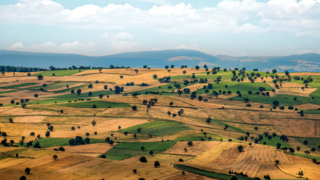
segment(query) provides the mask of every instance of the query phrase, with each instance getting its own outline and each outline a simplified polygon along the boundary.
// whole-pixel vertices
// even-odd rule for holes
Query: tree
[[[30,173],[31,169],[30,168],[26,168],[25,171],[27,174],[28,176]]]
[[[140,159],[140,162],[142,162],[146,163],[147,161],[147,160],[143,155]]]
[[[43,80],[43,76],[41,75],[39,75],[37,76],[38,80]]]
[[[59,157],[57,155],[53,155],[53,159],[55,160]]]
[[[104,89],[107,90],[108,89],[108,85],[104,85]]]
[[[136,140],[137,136],[135,133],[133,136]]]
[[[231,176],[233,177],[229,180],[238,180],[236,176]]]
[[[90,123],[94,126],[96,125],[96,121],[94,120]]]
[[[137,107],[136,106],[132,106],[132,110],[135,111],[137,110]]]
[[[21,176],[20,179],[21,180],[26,180],[26,177],[25,176]]]
[[[88,137],[89,135],[90,137],[90,133],[88,131],[85,135]]]
[[[193,142],[191,141],[190,140],[187,144],[187,145],[192,146],[193,146]]]
[[[135,173],[136,175],[137,171],[136,169],[135,169],[133,169],[133,173]]]
[[[243,147],[244,146],[240,145],[236,148],[238,148],[239,152],[242,152],[243,148]]]
[[[59,151],[65,151],[65,148],[63,147],[59,147]]]
[[[172,106],[173,104],[173,102],[170,102],[169,105]]]
[[[155,165],[154,163],[155,168],[161,167],[160,166],[160,165],[159,161],[155,161]]]
[[[264,175],[264,179],[269,180],[272,178],[268,175]]]
[[[200,67],[197,65],[195,67],[196,70],[199,70]]]
[[[38,96],[38,94],[34,94],[34,97],[37,98]]]
[[[82,94],[81,93],[81,89],[78,89],[77,92],[78,95]]]
[[[102,99],[104,95],[102,93],[101,95],[100,93],[99,98]]]
[[[187,72],[185,71],[183,71],[184,76]]]
[[[298,174],[300,177],[300,178],[304,175],[303,171],[299,171]]]
[[[279,103],[277,100],[273,101],[272,105],[273,104],[275,106],[279,106]]]
[[[50,137],[50,132],[48,130],[45,135],[47,138]]]
[[[157,74],[154,74],[153,77],[155,79],[157,79]]]
[[[143,147],[142,145],[141,150],[144,151],[145,149],[144,145]]]
[[[74,139],[70,139],[69,142],[69,143],[71,146],[74,145],[75,142]]]
[[[278,72],[277,71],[276,69],[272,69],[272,73],[274,74]]]
[[[9,122],[12,123],[13,123],[13,119],[11,118],[9,118]]]
[[[207,118],[206,122],[209,123],[211,122],[211,118],[209,118],[211,117]]]
[[[153,155],[153,151],[152,150],[148,153],[152,156]]]

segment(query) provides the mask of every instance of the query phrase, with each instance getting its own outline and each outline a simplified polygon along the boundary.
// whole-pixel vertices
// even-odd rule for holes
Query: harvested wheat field
[[[187,143],[182,141],[178,142],[172,147],[165,151],[164,153],[168,154],[187,155],[195,156],[199,155],[212,148],[220,143],[219,141],[207,142],[196,142],[192,145],[194,146],[188,146]],[[187,151],[184,150],[186,147]]]

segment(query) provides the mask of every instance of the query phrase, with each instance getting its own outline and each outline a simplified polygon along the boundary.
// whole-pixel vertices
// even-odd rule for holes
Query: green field
[[[229,180],[233,177],[232,175],[216,173],[203,170],[199,169],[184,165],[176,164],[175,163],[174,167],[188,172],[204,176],[218,179],[225,180]],[[237,176],[237,179],[240,180],[254,180],[254,178],[245,177]]]
[[[43,87],[44,89],[49,91],[50,90],[59,89],[64,87],[67,88],[66,86],[68,85],[71,86],[77,84],[76,82],[56,82],[52,84],[49,84],[45,87]],[[70,88],[69,90],[71,90]]]
[[[60,99],[69,98],[69,99],[72,98],[77,98],[75,99],[82,98],[91,98],[95,97],[96,98],[101,94],[103,94],[105,96],[113,94],[115,94],[115,91],[106,90],[102,91],[92,91],[92,95],[90,96],[89,97],[89,93],[81,93],[79,96],[76,92],[76,89],[74,94],[70,93],[70,94],[61,95],[49,97],[46,98]]]
[[[190,134],[186,136],[180,137],[174,140],[177,141],[202,141],[202,139],[205,141],[209,141],[209,137],[213,138],[210,140],[212,141],[220,141],[222,139],[223,141],[227,140],[227,139],[217,135],[209,133],[208,132],[206,136],[205,137],[203,133],[199,134]]]
[[[320,138],[294,138],[301,143],[303,143],[306,139],[308,142],[309,143],[305,146],[307,146],[311,148],[309,149],[314,148],[318,151],[320,151],[320,147],[319,149],[320,143]]]
[[[62,89],[63,90],[52,91],[52,92],[56,93],[60,93],[69,92],[67,91],[71,92],[72,89],[76,91],[78,89],[80,89],[84,87],[86,87],[90,84],[83,84],[85,85],[81,85],[70,88]]]
[[[194,91],[198,94],[208,94],[204,92],[207,90],[209,90],[209,94],[210,94],[215,90],[217,93],[219,90],[224,91],[230,91],[234,94],[238,91],[240,91],[241,94],[248,94],[248,91],[252,91],[252,93],[258,92],[259,91],[259,87],[263,87],[267,90],[265,91],[271,91],[273,88],[269,85],[265,83],[260,83],[242,82],[233,82],[227,81],[229,82],[223,81],[225,82],[220,82],[219,84],[215,83],[213,83],[213,88],[211,89],[207,89],[209,88],[203,89],[203,88],[196,91]],[[228,87],[226,88],[225,86],[227,85]]]
[[[221,125],[223,126],[228,125],[228,128],[241,133],[245,133],[247,132],[240,129],[235,127],[234,127],[221,121],[217,120],[211,120],[211,121]]]
[[[305,103],[320,104],[319,98],[311,99],[313,98],[305,97],[279,94],[274,97],[265,96],[259,95],[253,95],[245,94],[241,96],[243,97],[238,97],[238,96],[230,98],[229,99],[241,101],[243,101],[244,98],[249,98],[249,103],[252,102],[264,103],[268,104],[272,104],[275,100],[279,102],[280,106],[286,106],[293,105],[291,106],[302,104],[300,103]],[[298,98],[296,99],[298,100],[294,101],[294,97]]]
[[[56,146],[70,146],[69,141],[72,138],[49,138],[43,137],[43,138],[35,140],[33,143],[33,145],[37,142],[39,142],[42,149],[43,148],[44,148]],[[97,143],[106,143],[105,141],[101,140],[91,139],[90,137],[90,144]],[[26,147],[26,143],[25,142],[24,147]],[[84,139],[86,138],[84,137],[83,137]],[[20,147],[20,144],[19,145]]]
[[[2,89],[12,89],[28,86],[35,85],[38,83],[24,83],[22,84],[14,85],[2,87],[0,87]]]
[[[162,91],[167,92],[172,92],[170,91],[175,90],[178,88],[174,87],[174,83],[169,83],[171,84],[167,84],[160,86],[160,89],[159,87],[155,87],[142,90],[133,92],[131,93],[137,93],[144,94],[146,92],[159,92],[161,93]],[[187,85],[181,84],[179,85],[181,85],[181,89],[185,88],[186,87],[194,84],[191,83]],[[170,89],[167,88],[170,86],[172,86],[172,88]]]
[[[116,145],[111,149],[107,152],[105,154],[107,158],[108,159],[121,160],[126,159],[133,156],[148,156],[150,151],[152,150],[154,154],[158,154],[163,152],[175,144],[176,141],[166,141],[162,142],[145,142],[147,143],[139,142],[123,142]],[[146,150],[141,150],[142,145],[145,149]]]
[[[87,102],[82,102],[72,103],[64,104],[60,104],[60,106],[70,107],[81,108],[93,108],[93,105],[96,105],[98,109],[99,108],[104,108],[113,107],[111,108],[120,107],[132,107],[129,104],[125,103],[117,103],[102,101],[91,101]]]
[[[314,156],[305,154],[297,153],[292,153],[293,155],[302,157],[307,158],[313,160],[311,159],[315,159],[319,162],[320,161],[320,157],[318,156]]]
[[[277,147],[277,143],[281,143],[281,148],[287,147],[285,148],[291,148],[291,146],[290,146],[283,141],[279,139],[281,138],[276,136],[270,140],[266,137],[264,135],[264,137],[260,142],[260,144],[264,144],[262,143],[266,142],[266,145],[270,146]]]
[[[39,76],[37,75],[48,76],[52,76],[53,72],[55,75],[56,76],[66,76],[75,75],[73,74],[79,73],[79,69],[74,69],[76,70],[59,70],[45,71],[38,73],[32,75],[35,76]],[[89,70],[90,69],[81,69],[81,72]]]
[[[172,121],[155,121],[147,123],[138,125],[124,129],[117,131],[119,132],[138,133],[137,129],[140,128],[141,128],[141,134],[146,134],[156,136],[161,136],[178,132],[187,130],[191,130],[192,129],[188,127],[181,123]]]
[[[195,79],[217,79],[218,76],[222,76],[221,77],[222,80],[228,79],[229,80],[234,76],[231,74],[219,75],[211,75],[213,74],[207,75],[199,75],[195,74]],[[192,75],[179,75],[171,77],[171,80],[189,79],[192,79]]]

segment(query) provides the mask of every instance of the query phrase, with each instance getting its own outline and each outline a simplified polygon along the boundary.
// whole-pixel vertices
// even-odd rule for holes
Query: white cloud
[[[55,53],[65,53],[78,54],[89,55],[93,52],[95,52],[98,50],[98,46],[94,43],[91,42],[87,43],[80,43],[79,41],[75,41],[73,42],[67,42],[63,43],[60,45],[58,45],[52,42],[48,42],[36,44],[34,44],[30,46],[24,46],[22,43],[18,42],[12,45],[12,46],[6,49],[10,50],[13,50],[31,52],[36,52]]]
[[[111,46],[114,50],[118,51],[129,50],[134,48],[138,46],[139,45],[135,42],[127,41],[115,41],[117,42],[112,42]]]
[[[18,42],[16,43],[15,43],[8,48],[8,50],[15,50],[24,48],[24,47],[23,43],[19,42]]]
[[[199,50],[199,48],[198,47],[194,45],[194,46],[180,45],[174,48],[175,49],[188,49],[195,50]]]
[[[302,50],[298,51],[298,54],[304,54],[309,53],[313,53],[313,51],[311,50]]]
[[[118,40],[133,39],[133,36],[130,34],[126,32],[120,32],[116,34],[116,36],[115,34],[113,38]]]
[[[112,4],[102,7],[95,5],[86,5],[78,7],[74,9],[67,9],[60,4],[51,0],[20,0],[17,4],[9,5],[0,5],[0,24],[31,24],[52,25],[67,28],[104,29],[104,30],[117,29],[124,29],[130,27],[140,27],[154,29],[161,32],[182,34],[195,33],[205,33],[209,34],[219,32],[248,33],[265,33],[270,31],[277,32],[290,32],[300,36],[320,36],[320,0],[270,0],[266,2],[259,2],[256,0],[223,0],[215,7],[195,8],[189,4],[181,3],[174,5],[162,4],[151,8],[147,10],[136,8],[128,4],[120,5]],[[155,0],[141,0],[155,3]],[[254,17],[255,23],[250,22]]]

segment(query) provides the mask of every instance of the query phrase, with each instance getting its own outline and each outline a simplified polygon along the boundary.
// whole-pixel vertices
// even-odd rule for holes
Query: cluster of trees
[[[16,66],[0,66],[0,70],[2,73],[3,75],[6,72],[33,72],[42,71],[46,71],[49,69],[45,68],[29,67],[24,67],[20,66],[22,67]]]
[[[90,143],[90,139],[88,137],[84,139],[80,136],[76,136],[76,138],[75,139],[71,139],[70,138],[69,143],[71,146],[76,145],[80,145],[89,144]]]

